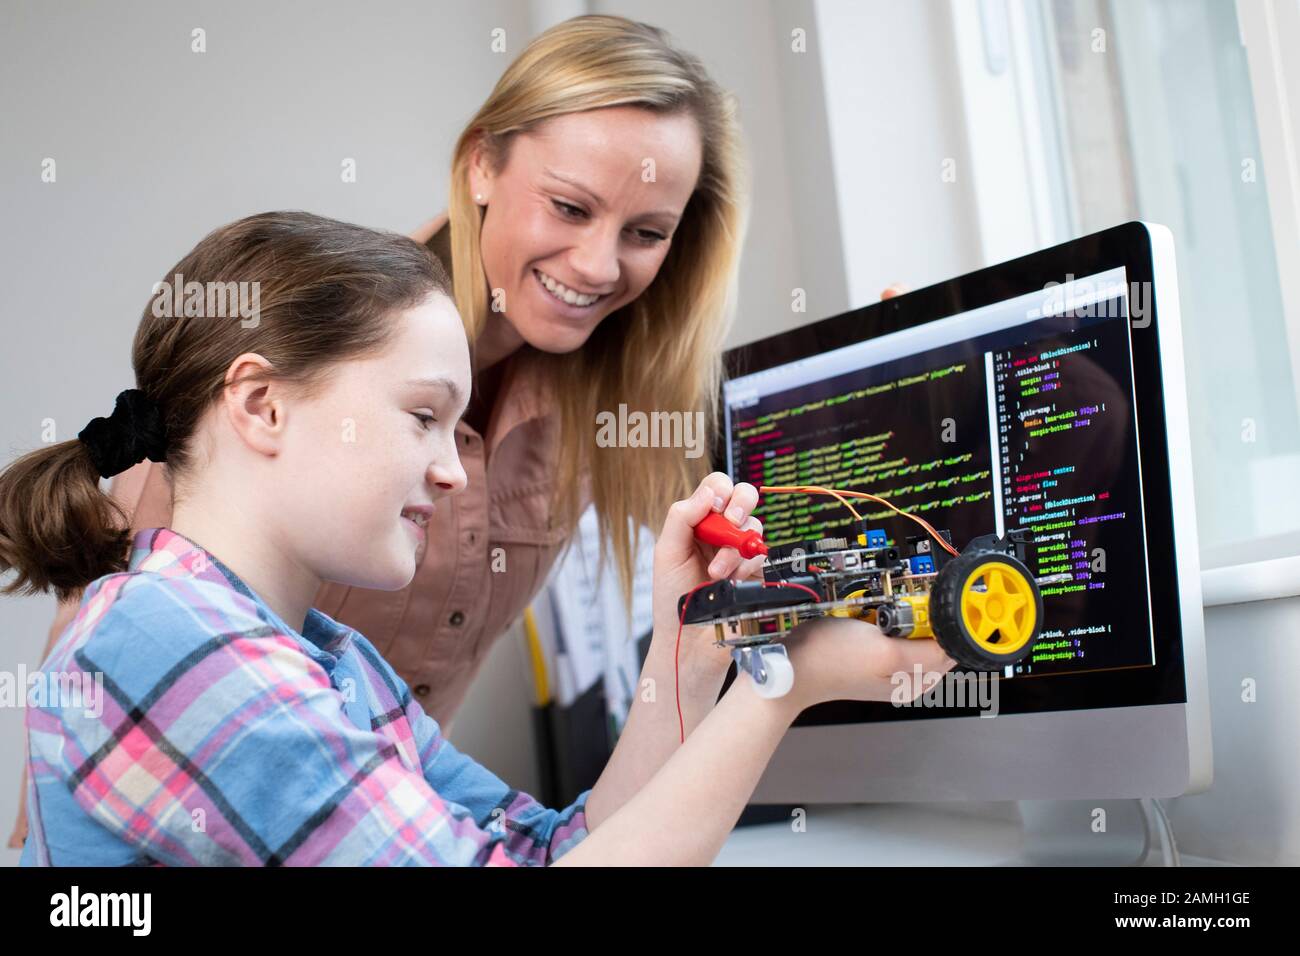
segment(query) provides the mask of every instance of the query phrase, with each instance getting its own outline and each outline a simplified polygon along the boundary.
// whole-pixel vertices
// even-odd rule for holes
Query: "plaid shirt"
[[[213,555],[168,528],[137,532],[128,571],[99,578],[88,587],[78,613],[43,666],[38,681],[49,693],[28,692],[28,836],[21,865],[546,865],[586,837],[585,791],[562,812],[545,808],[455,749],[368,640],[313,608],[299,635]]]

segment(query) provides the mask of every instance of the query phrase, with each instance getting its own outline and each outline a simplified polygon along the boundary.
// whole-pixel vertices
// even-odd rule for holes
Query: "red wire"
[[[820,602],[824,599],[812,589],[806,586],[792,582],[781,581],[779,582],[765,582],[763,587],[793,587],[805,591],[812,595],[816,602]]]
[[[696,586],[685,596],[679,618],[679,628],[675,641],[674,664],[675,692],[677,712],[679,719],[680,742],[684,744],[684,720],[681,707],[680,694],[679,652],[682,632],[684,628],[684,618],[691,597],[701,589],[716,582],[706,581]],[[762,587],[792,587],[805,591],[813,597],[815,601],[819,602],[823,599],[809,587],[791,582],[764,582]]]
[[[679,617],[679,628],[676,636],[674,658],[674,670],[676,705],[679,723],[681,742],[684,743],[684,720],[681,708],[680,695],[679,654],[682,631],[684,627],[684,617],[691,597],[701,589],[715,583],[709,580],[696,586],[688,593],[683,601]]]

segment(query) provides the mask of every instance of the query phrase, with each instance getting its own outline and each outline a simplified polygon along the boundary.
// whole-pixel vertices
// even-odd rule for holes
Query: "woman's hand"
[[[409,237],[422,245],[426,244],[432,236],[438,232],[446,223],[448,219],[448,211],[443,211],[433,218],[427,221],[410,233]]]
[[[793,691],[802,707],[833,700],[894,701],[899,703],[911,701],[933,686],[955,663],[934,639],[889,638],[873,624],[854,619],[822,618],[802,624],[784,639],[794,670]]]
[[[679,624],[678,599],[701,583],[729,578],[762,577],[763,556],[743,560],[738,551],[730,547],[719,549],[695,540],[693,528],[712,511],[722,512],[731,523],[742,529],[763,531],[761,522],[751,514],[758,501],[758,490],[745,482],[734,484],[726,474],[715,472],[705,478],[690,497],[673,503],[655,546],[653,570],[653,613],[655,634],[675,639]],[[681,632],[680,669],[684,678],[698,665],[720,681],[730,661],[729,652],[714,645],[712,626],[688,626]]]

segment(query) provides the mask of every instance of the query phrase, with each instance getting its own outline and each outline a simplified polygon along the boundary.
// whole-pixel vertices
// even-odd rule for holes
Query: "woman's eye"
[[[583,219],[587,217],[586,211],[580,207],[557,199],[552,199],[553,204],[556,209],[563,217],[573,220]],[[640,229],[633,229],[631,234],[635,242],[647,246],[652,246],[665,241],[667,236],[650,230]]]
[[[563,215],[570,218],[580,218],[585,215],[585,211],[578,207],[568,203],[558,200],[553,200],[554,207]]]
[[[430,415],[426,415],[418,413],[413,413],[411,414],[421,422],[421,427],[427,431],[432,423],[436,422],[436,418]]]

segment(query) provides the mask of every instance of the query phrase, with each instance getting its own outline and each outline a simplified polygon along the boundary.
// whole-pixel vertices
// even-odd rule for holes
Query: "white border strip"
[[[1300,556],[1288,556],[1275,559],[1202,571],[1201,576],[1204,608],[1279,599],[1300,596]]]

